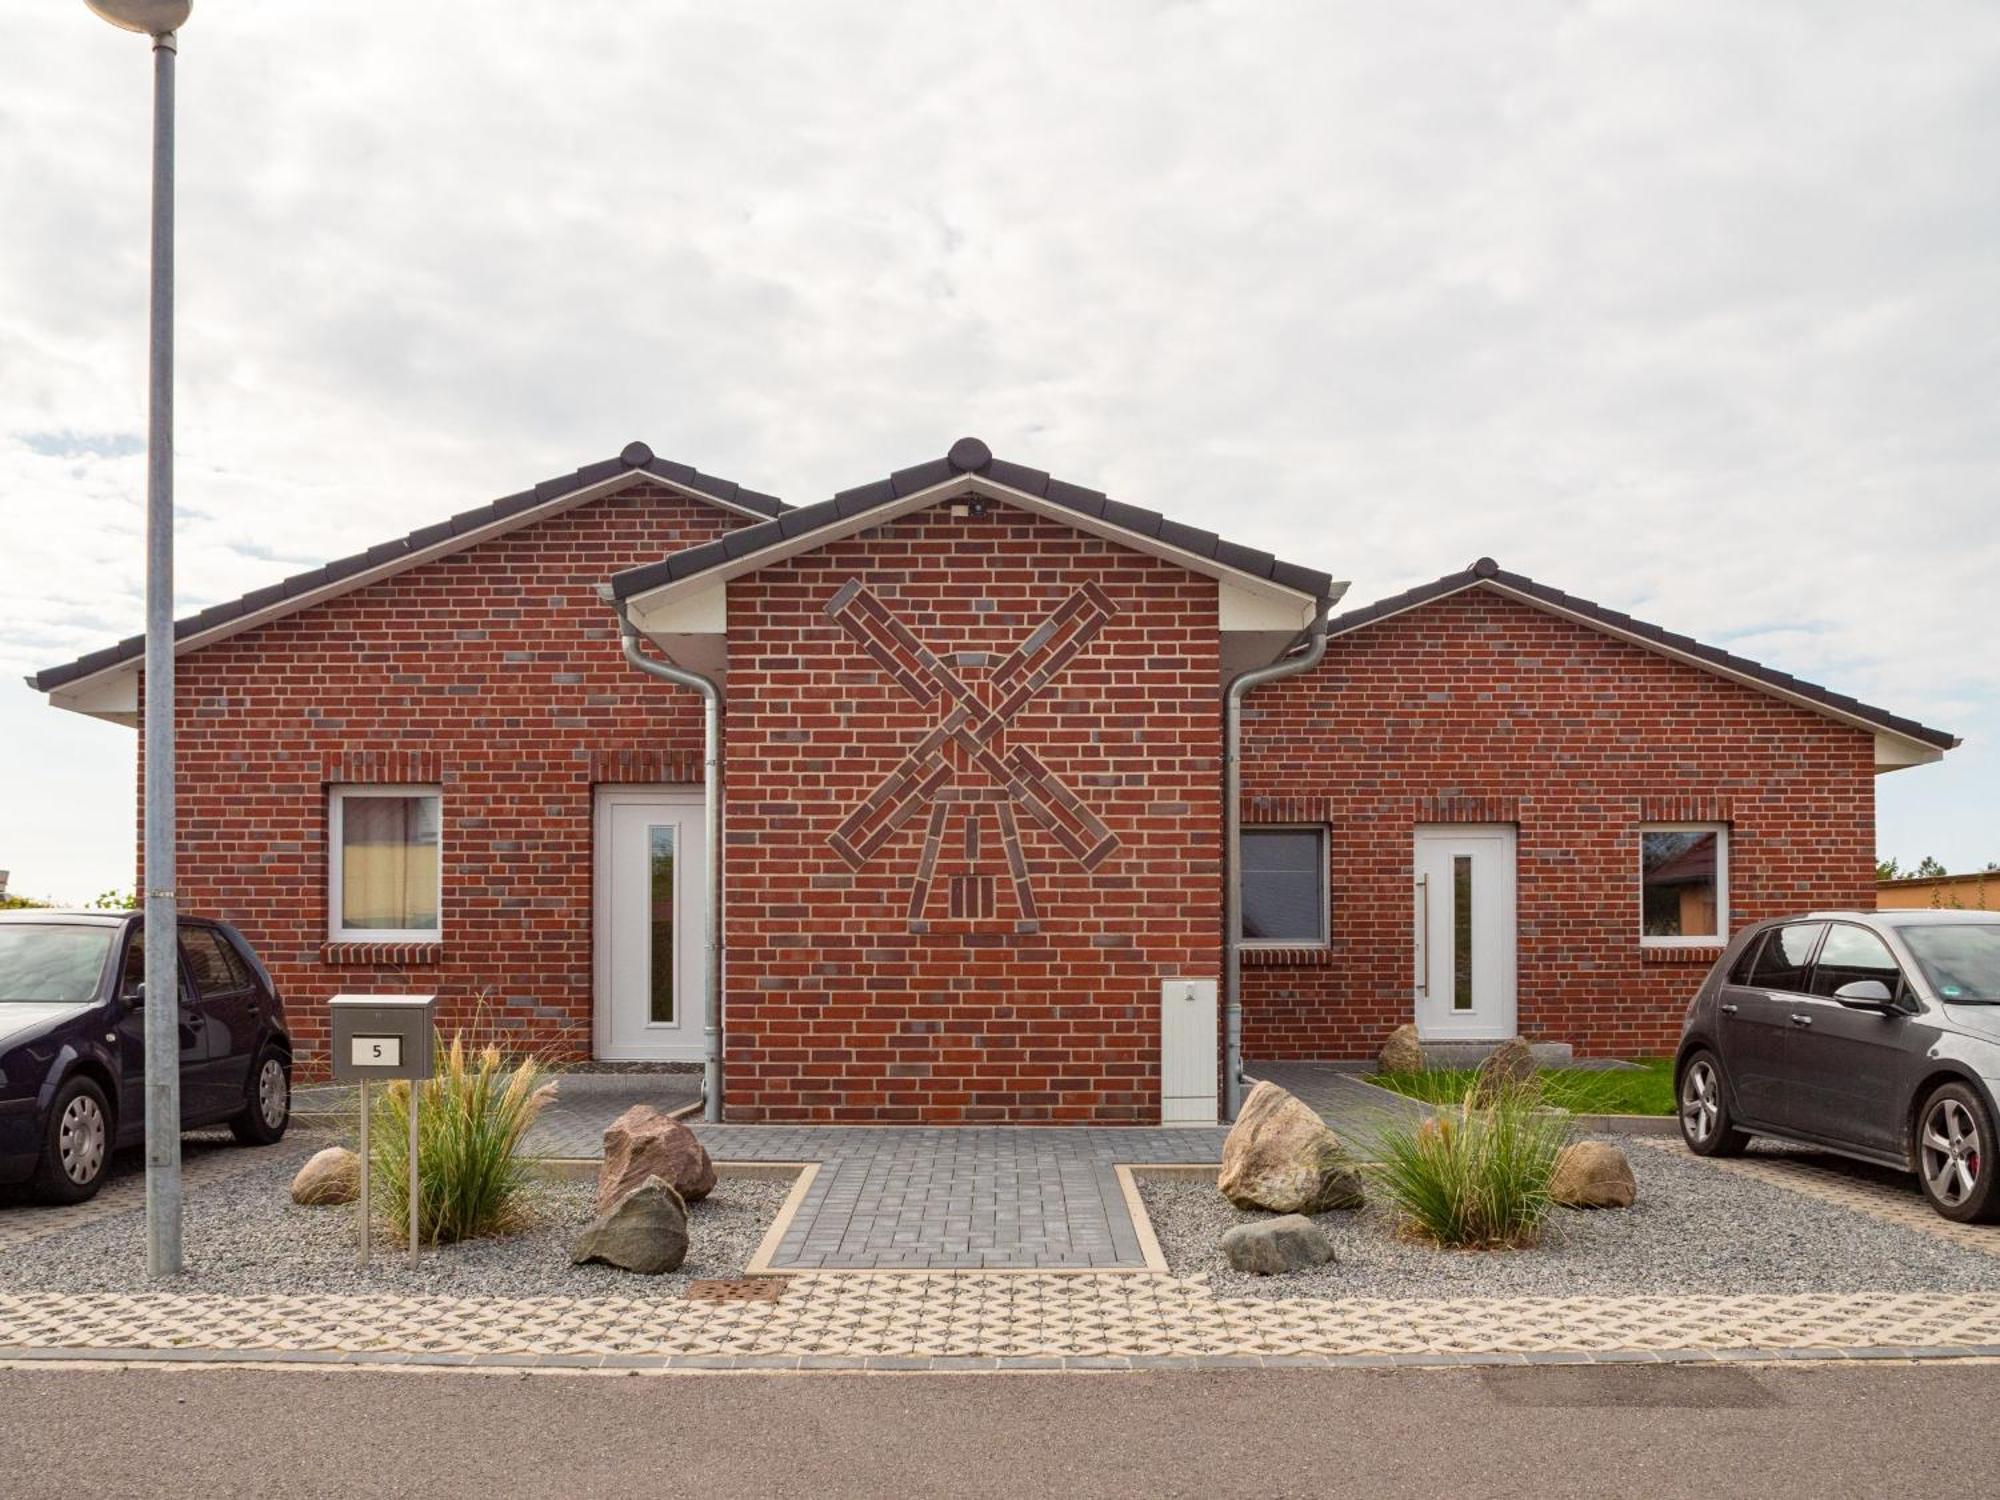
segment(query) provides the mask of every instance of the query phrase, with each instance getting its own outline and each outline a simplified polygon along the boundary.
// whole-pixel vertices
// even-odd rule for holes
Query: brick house
[[[800,510],[629,446],[621,455],[180,622],[176,674],[182,907],[235,921],[286,990],[308,1076],[324,1066],[327,997],[340,992],[439,992],[447,1020],[556,1057],[704,1063],[718,1114],[745,1120],[1208,1122],[1227,1109],[1235,1059],[1365,1058],[1396,1025],[1475,1044],[1518,1034],[1602,1056],[1669,1050],[1687,993],[1736,925],[1782,911],[1873,902],[1874,775],[1939,759],[1953,737],[1502,571],[1490,561],[1358,611],[1335,612],[1345,584],[1001,459],[968,438],[946,456]],[[142,643],[136,638],[31,679],[57,706],[135,725]]]

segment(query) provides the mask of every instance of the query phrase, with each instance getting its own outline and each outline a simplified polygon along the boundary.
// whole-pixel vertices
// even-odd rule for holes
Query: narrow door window
[[[652,825],[649,830],[649,881],[650,985],[649,1018],[655,1024],[672,1024],[675,1020],[675,933],[674,914],[676,887],[674,825]]]
[[[1473,901],[1472,857],[1458,854],[1453,861],[1453,955],[1454,975],[1453,1008],[1458,1011],[1469,1011],[1474,1008]]]

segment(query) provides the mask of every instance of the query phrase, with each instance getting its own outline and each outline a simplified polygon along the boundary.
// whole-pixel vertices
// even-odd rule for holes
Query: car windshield
[[[1939,998],[1948,1003],[2000,1004],[2000,923],[1955,923],[1946,925],[1905,926],[1900,933]]]
[[[108,926],[0,924],[0,1003],[84,1003],[93,999],[116,929]]]

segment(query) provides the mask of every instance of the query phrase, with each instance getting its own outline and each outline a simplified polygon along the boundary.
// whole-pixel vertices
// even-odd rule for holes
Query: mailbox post
[[[432,1075],[437,996],[350,994],[331,999],[333,1079],[360,1084],[360,1216],[358,1265],[367,1265],[370,1239],[370,1086],[373,1082],[402,1080],[410,1083],[408,1163],[409,1259],[413,1266],[419,1255],[419,1099],[421,1083]]]

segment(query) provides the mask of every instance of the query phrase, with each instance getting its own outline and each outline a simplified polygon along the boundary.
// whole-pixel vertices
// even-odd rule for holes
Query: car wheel
[[[1720,1064],[1712,1052],[1700,1049],[1689,1056],[1682,1067],[1678,1091],[1680,1128],[1683,1140],[1691,1151],[1708,1158],[1741,1155],[1750,1137],[1734,1126],[1728,1107]]]
[[[112,1115],[104,1093],[90,1078],[76,1077],[64,1084],[55,1095],[47,1120],[43,1147],[32,1184],[37,1196],[45,1201],[64,1204],[80,1203],[97,1193],[108,1166],[113,1140]]]
[[[1995,1178],[2000,1175],[2000,1160],[1996,1160],[1994,1128],[1980,1097],[1966,1084],[1948,1083],[1933,1091],[1920,1110],[1915,1153],[1919,1179],[1925,1195],[1939,1215],[1960,1222],[1993,1222],[2000,1219],[2000,1191],[1996,1191]]]
[[[290,1114],[289,1072],[284,1056],[274,1046],[266,1045],[259,1053],[251,1071],[244,1110],[230,1122],[232,1131],[239,1142],[248,1145],[269,1145],[281,1140],[288,1126]]]

